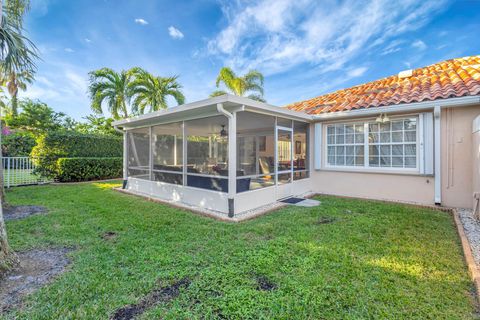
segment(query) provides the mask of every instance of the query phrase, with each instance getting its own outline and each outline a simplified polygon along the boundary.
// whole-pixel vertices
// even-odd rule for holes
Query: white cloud
[[[401,46],[406,41],[397,39],[392,41],[382,50],[381,55],[386,55],[400,51],[402,49]]]
[[[86,38],[83,40],[87,43],[91,43],[92,41],[90,40],[92,39]]]
[[[359,68],[355,68],[348,71],[347,74],[350,78],[353,78],[361,76],[369,69],[366,67],[357,67]]]
[[[169,35],[174,39],[180,39],[184,38],[184,34],[178,29],[173,26],[170,26],[168,29]]]
[[[417,49],[420,50],[424,50],[428,47],[427,46],[422,40],[418,40],[414,41],[411,45],[412,47]]]
[[[68,47],[64,49],[65,52],[72,53],[76,51],[71,48]]]
[[[148,25],[148,22],[145,20],[141,18],[138,18],[134,20],[135,22],[136,23],[142,25]]]
[[[207,49],[210,55],[220,58],[224,64],[242,72],[253,68],[258,69],[268,75],[283,72],[301,64],[309,64],[318,68],[319,72],[325,72],[341,68],[362,52],[369,48],[376,49],[384,43],[405,32],[417,29],[430,20],[434,12],[445,9],[445,0],[430,2],[422,2],[411,0],[399,2],[384,0],[375,0],[368,4],[352,0],[348,0],[340,3],[311,0],[263,0],[255,3],[249,2],[247,6],[241,1],[225,2],[223,8],[228,24],[213,38],[208,41]],[[385,50],[385,54],[399,49],[398,45]]]

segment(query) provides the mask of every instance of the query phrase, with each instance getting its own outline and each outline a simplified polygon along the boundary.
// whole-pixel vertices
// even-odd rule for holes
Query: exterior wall
[[[434,177],[417,174],[409,174],[381,172],[381,173],[376,172],[354,171],[328,170],[324,169],[318,170],[314,170],[312,164],[311,177],[311,187],[313,192],[318,193],[371,199],[408,202],[429,205],[434,205]],[[315,125],[311,124],[310,150],[314,151],[314,135]],[[322,133],[322,149],[321,147],[322,158],[325,151],[323,147],[326,137]],[[324,168],[324,161],[322,160],[322,168]],[[311,152],[312,157],[315,152]]]
[[[344,196],[357,197],[371,199],[418,203],[419,204],[432,205],[434,201],[434,178],[430,177],[401,174],[379,173],[343,172],[339,171],[320,171],[312,171],[312,188],[314,192],[321,193]]]
[[[473,163],[472,178],[473,179],[472,183],[472,187],[473,199],[472,208],[474,212],[479,209],[479,203],[476,202],[480,200],[480,116],[478,116],[473,123],[472,134],[472,159]]]
[[[228,214],[228,195],[224,193],[178,185],[146,180],[128,177],[127,190],[146,195],[159,199],[175,203],[183,203],[192,206],[217,211],[223,213]]]
[[[473,153],[472,122],[480,113],[480,105],[477,106],[448,108],[442,110],[441,121],[441,167],[442,177],[441,186],[442,198],[441,202],[443,206],[471,208],[473,199],[473,177],[472,173],[473,167]]]

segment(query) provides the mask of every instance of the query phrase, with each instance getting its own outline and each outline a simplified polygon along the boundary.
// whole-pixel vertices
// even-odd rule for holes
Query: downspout
[[[434,200],[436,205],[441,205],[441,106],[435,106],[434,111],[434,177],[435,175],[434,184]]]
[[[126,189],[128,180],[127,173],[127,132],[124,130],[119,129],[117,126],[114,126],[114,129],[118,132],[122,133],[123,135],[123,178],[122,189]]]
[[[230,112],[225,110],[222,103],[217,103],[217,111],[224,115],[228,118],[228,216],[233,217],[235,212],[234,207],[234,200],[236,193],[236,128],[236,112]]]

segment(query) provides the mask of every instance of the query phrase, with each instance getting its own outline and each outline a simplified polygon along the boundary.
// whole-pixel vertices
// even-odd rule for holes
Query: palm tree
[[[24,91],[27,87],[27,83],[33,83],[33,72],[30,70],[25,70],[18,72],[16,72],[13,70],[6,74],[2,74],[3,79],[0,79],[1,82],[5,83],[7,90],[11,97],[11,113],[13,117],[16,117],[18,112],[18,95],[19,89]]]
[[[237,76],[231,68],[227,67],[223,67],[220,71],[217,77],[216,82],[216,87],[219,88],[221,82],[232,94],[239,96],[244,96],[250,92],[250,93],[247,97],[254,100],[265,102],[263,96],[264,92],[263,88],[264,80],[264,76],[259,72],[255,70],[251,70],[243,76]],[[223,90],[216,90],[209,96],[213,97],[221,95],[228,93]]]
[[[129,103],[129,99],[128,86],[132,79],[132,73],[128,71],[123,70],[119,73],[109,68],[103,68],[89,73],[90,79],[89,92],[92,102],[91,109],[98,114],[103,114],[102,104],[106,104],[114,119],[127,118],[129,113],[127,104]]]
[[[12,73],[17,74],[24,72],[34,73],[36,69],[34,61],[38,57],[36,49],[33,43],[22,34],[23,28],[22,22],[24,13],[29,9],[29,0],[8,0],[3,8],[3,0],[0,0],[0,79],[7,79]],[[3,165],[0,165],[0,272],[9,269],[18,262],[17,257],[10,248],[8,242],[6,229],[3,216],[3,205],[6,203],[3,185]],[[2,154],[0,149],[0,164],[2,163]],[[1,120],[0,122],[0,133],[1,131]],[[1,133],[0,135],[0,146],[1,144]]]
[[[177,82],[178,76],[166,77],[155,76],[140,68],[134,68],[130,71],[135,78],[129,85],[129,93],[132,98],[132,112],[139,114],[144,114],[147,108],[148,108],[150,112],[168,108],[167,99],[168,96],[173,97],[177,104],[183,104],[185,101],[185,97],[181,90],[182,86]]]
[[[0,13],[2,13],[2,7],[4,10],[0,17],[0,57],[2,73],[4,76],[13,71],[20,72],[26,70],[32,73],[36,70],[35,61],[38,57],[37,50],[34,44],[28,38],[23,35],[23,16],[29,8],[29,0],[8,0],[3,8],[2,1],[0,1]]]

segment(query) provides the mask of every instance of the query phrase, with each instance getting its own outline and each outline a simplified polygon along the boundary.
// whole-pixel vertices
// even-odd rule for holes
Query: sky
[[[19,96],[44,101],[55,110],[63,112],[78,120],[91,113],[88,91],[88,72],[104,67],[120,71],[139,66],[156,75],[163,76],[178,75],[188,102],[204,99],[215,89],[215,79],[221,67],[228,66],[240,75],[254,68],[265,75],[265,97],[268,103],[279,106],[392,75],[404,70],[421,67],[447,59],[480,54],[480,0],[460,1],[437,0],[433,1],[391,0],[360,1],[302,0],[289,1],[277,0],[242,1],[200,0],[193,1],[115,0],[31,0],[33,6],[24,20],[28,35],[41,52],[35,83]]]

